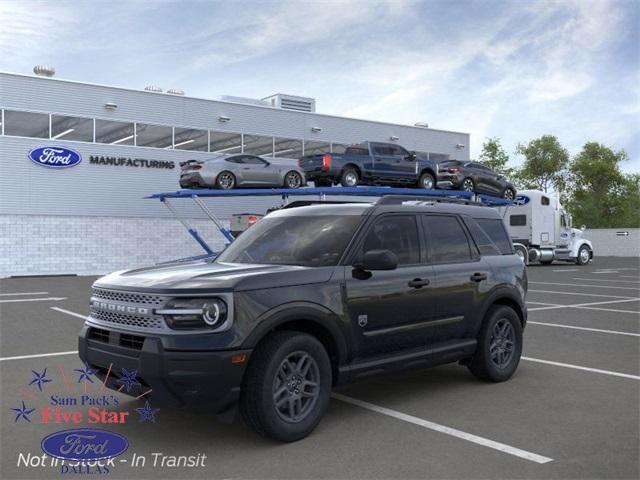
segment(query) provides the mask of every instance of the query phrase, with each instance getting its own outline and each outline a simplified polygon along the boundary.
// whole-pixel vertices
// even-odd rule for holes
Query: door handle
[[[427,279],[416,278],[408,282],[408,286],[414,288],[421,288],[421,287],[429,285],[430,281]]]
[[[252,168],[248,167],[243,167],[243,170],[249,170]]]
[[[472,281],[479,282],[487,279],[487,275],[483,273],[475,272],[477,273],[472,274],[470,278]]]

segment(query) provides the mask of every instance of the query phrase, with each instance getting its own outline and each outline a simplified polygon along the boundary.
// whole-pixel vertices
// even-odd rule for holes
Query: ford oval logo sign
[[[82,461],[92,461],[105,459],[115,457],[125,452],[129,448],[128,440],[122,435],[109,431],[97,429],[71,429],[57,432],[44,437],[41,443],[42,450],[47,454],[52,457],[69,460]]]
[[[42,147],[31,150],[28,155],[30,160],[39,165],[52,168],[67,168],[72,167],[78,164],[83,160],[81,156],[77,151],[62,147]]]
[[[517,195],[513,202],[514,205],[524,205],[528,203],[529,203],[530,199],[528,196],[524,195]]]

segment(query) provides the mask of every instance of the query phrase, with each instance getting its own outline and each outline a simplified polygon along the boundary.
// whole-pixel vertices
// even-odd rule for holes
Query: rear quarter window
[[[369,153],[368,149],[360,147],[348,147],[345,151],[345,155],[367,156],[369,155]]]
[[[480,250],[483,255],[507,255],[513,253],[513,248],[511,240],[501,219],[476,218],[467,222],[473,237]]]

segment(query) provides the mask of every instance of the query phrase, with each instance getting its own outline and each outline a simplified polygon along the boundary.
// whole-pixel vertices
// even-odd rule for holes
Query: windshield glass
[[[352,237],[362,217],[358,215],[315,215],[313,216],[286,216],[266,217],[250,228],[237,239],[217,258],[216,262],[291,265],[309,266],[313,267],[337,265],[348,243]]]

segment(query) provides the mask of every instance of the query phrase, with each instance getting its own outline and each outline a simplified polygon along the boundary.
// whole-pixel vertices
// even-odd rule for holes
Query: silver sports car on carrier
[[[298,167],[296,161],[292,159],[266,159],[259,156],[247,154],[236,154],[232,155],[220,155],[208,160],[191,160],[181,163],[180,188],[211,188],[230,189],[238,187],[282,187],[295,189],[306,185],[306,181],[304,171]]]

